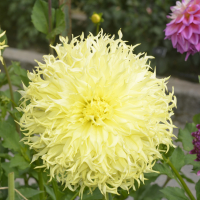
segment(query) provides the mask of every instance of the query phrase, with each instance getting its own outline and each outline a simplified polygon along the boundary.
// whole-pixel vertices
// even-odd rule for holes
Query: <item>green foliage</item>
[[[200,114],[196,114],[195,116],[194,114],[193,121],[196,125],[199,124],[200,124]]]
[[[178,171],[182,170],[181,169],[185,164],[184,160],[185,156],[184,153],[180,147],[177,147],[174,151],[171,157],[170,158],[171,163],[172,163],[177,170]]]
[[[174,177],[174,176],[171,170],[167,164],[165,163],[156,163],[153,168],[154,170],[159,172],[161,174],[167,175],[169,177],[173,179]]]
[[[177,187],[167,187],[161,190],[161,191],[167,199],[172,200],[189,200],[184,193],[184,190]]]
[[[51,38],[55,37],[55,36],[60,34],[64,31],[65,27],[65,16],[63,12],[59,7],[57,10],[56,8],[55,15],[55,27],[47,36],[47,38]]]
[[[95,189],[92,194],[88,191],[90,190],[87,190],[84,192],[82,200],[99,200],[103,199],[103,195],[101,193],[98,189]]]
[[[182,142],[183,146],[183,149],[187,151],[189,151],[193,149],[193,145],[192,142],[193,138],[191,134],[192,132],[197,131],[197,129],[194,123],[188,123],[184,126],[186,127],[182,130],[183,129],[179,129],[178,139],[175,141],[179,141]]]
[[[33,23],[36,29],[41,32],[45,34],[47,34],[49,29],[48,22],[48,5],[45,1],[41,0],[37,0],[34,5],[31,17]],[[52,15],[54,15],[55,11],[55,9],[52,9]]]
[[[20,151],[20,148],[21,144],[19,142],[20,138],[14,126],[9,123],[5,121],[6,122],[0,122],[0,137],[2,137],[4,139],[2,143],[2,145],[4,148],[8,148],[15,151]]]
[[[49,24],[48,7],[48,3],[42,0],[37,0],[34,5],[31,17],[34,25],[37,30],[43,33],[47,36],[48,39],[54,38],[56,35],[60,34],[64,31],[65,27],[65,21],[64,16],[65,18],[63,11],[59,8],[55,10],[54,8],[51,9],[52,17],[52,21],[51,27],[53,27],[53,28],[50,33],[49,30]]]
[[[27,198],[30,198],[43,192],[41,192],[41,191],[27,187],[23,187],[23,188],[18,189],[19,192]]]

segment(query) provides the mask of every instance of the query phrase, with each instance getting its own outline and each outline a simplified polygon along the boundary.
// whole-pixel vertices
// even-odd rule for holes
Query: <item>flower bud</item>
[[[91,18],[92,22],[96,24],[100,22],[101,20],[101,16],[100,18],[99,14],[95,13],[96,14],[93,14]]]

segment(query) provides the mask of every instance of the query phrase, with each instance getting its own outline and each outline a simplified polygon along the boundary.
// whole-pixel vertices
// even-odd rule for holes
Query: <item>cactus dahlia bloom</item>
[[[168,22],[166,29],[164,30],[165,32],[165,39],[170,39],[174,48],[177,48],[177,51],[181,53],[187,52],[185,60],[187,60],[190,54],[195,54],[195,53],[200,51],[200,0],[182,0],[182,2],[178,1],[176,2],[176,6],[171,7],[171,12],[172,10],[171,16],[167,16],[173,20],[169,24]]]
[[[141,54],[137,55],[133,54],[134,47],[127,45],[122,39],[122,34],[119,30],[119,40],[100,32],[97,36],[89,35],[85,40],[83,34],[79,37],[73,38],[69,45],[67,38],[60,37],[61,43],[53,47],[58,54],[56,58],[52,55],[44,56],[44,64],[38,62],[39,66],[36,70],[28,74],[30,85],[20,92],[24,100],[19,109],[23,114],[20,123],[25,135],[23,141],[38,153],[33,156],[33,161],[40,157],[43,161],[42,167],[50,169],[50,176],[55,177],[71,190],[76,190],[80,185],[80,195],[86,186],[92,190],[98,187],[103,194],[110,193],[118,194],[117,190],[120,186],[124,190],[134,187],[135,182],[144,181],[144,173],[153,172],[152,168],[156,160],[161,157],[159,150],[159,144],[172,145],[173,127],[171,117],[173,113],[172,109],[176,106],[176,99],[171,92],[167,96],[165,92],[167,78],[157,79],[155,73],[151,72],[147,60],[151,57]]]

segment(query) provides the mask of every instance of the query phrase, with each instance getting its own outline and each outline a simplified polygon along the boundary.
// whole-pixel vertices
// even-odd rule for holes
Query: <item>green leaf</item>
[[[45,185],[44,185],[47,193],[49,194],[52,199],[52,200],[56,200],[56,197],[54,193],[53,188],[49,187],[51,186]]]
[[[164,195],[167,199],[172,200],[188,200],[188,199],[185,194],[184,190],[177,187],[167,187],[165,188],[161,190],[160,190]]]
[[[24,157],[19,154],[15,154],[15,156],[11,158],[10,163],[10,167],[18,167],[20,169],[25,169],[31,166],[30,165],[24,158],[22,158]]]
[[[14,126],[9,123],[5,121],[1,122],[0,123],[0,136],[4,139],[3,142],[3,147],[7,148],[12,149],[15,151],[20,151],[20,147],[21,145],[19,143],[20,138]]]
[[[193,166],[193,170],[192,173],[198,173],[196,172],[200,170],[199,163],[195,161],[196,157],[197,157],[196,154],[189,154],[185,155],[185,165],[192,165]]]
[[[59,8],[60,9],[56,9],[55,14],[56,22],[55,27],[47,36],[48,39],[52,38],[57,35],[62,33],[64,31],[65,27],[65,16],[62,10]]]
[[[200,75],[198,76],[199,82],[200,84]]]
[[[14,172],[15,176],[15,178],[19,177],[19,170],[18,172],[17,168],[13,167],[13,168],[10,167],[10,163],[9,162],[5,162],[1,164],[2,167],[5,172],[5,173],[7,177],[10,172]]]
[[[43,191],[36,190],[28,187],[26,187],[18,189],[19,192],[27,198],[30,198],[43,192]]]
[[[182,130],[183,129],[179,129],[178,140],[176,141],[181,141],[183,145],[184,150],[189,151],[193,149],[193,145],[192,142],[193,138],[191,134],[193,132],[197,131],[197,129],[194,123],[188,123],[184,126],[186,127]]]
[[[174,151],[170,158],[170,160],[174,166],[177,170],[178,171],[180,171],[183,166],[185,165],[185,161],[184,160],[185,156],[184,153],[180,147],[177,147]]]
[[[0,89],[3,85],[7,84],[7,79],[6,74],[1,72],[0,75]]]
[[[197,200],[200,200],[200,179],[196,184],[195,188],[196,190],[196,194]]]
[[[33,23],[36,29],[41,32],[47,35],[49,30],[48,15],[48,3],[42,0],[37,0],[34,5],[31,17]],[[55,9],[52,8],[51,10],[52,12],[52,24],[53,26],[55,11]]]
[[[28,86],[29,82],[29,80],[27,76],[27,70],[23,69],[20,64],[19,62],[12,62],[12,65],[11,66],[13,69],[14,74],[18,76],[19,81],[17,83],[20,81],[20,86],[22,82],[27,86]]]
[[[194,114],[193,121],[196,125],[199,124],[200,124],[200,113],[195,115]]]
[[[179,173],[183,179],[185,179],[187,182],[192,183],[194,184],[195,182],[191,179],[181,172],[179,172]]]
[[[159,174],[164,174],[173,179],[174,177],[174,176],[171,170],[167,164],[165,163],[156,163],[153,168],[153,170],[158,171],[161,173]]]
[[[103,199],[103,195],[102,194],[99,190],[100,189],[96,188],[91,195],[89,192],[89,190],[87,190],[83,193],[83,197],[82,200],[98,200]]]

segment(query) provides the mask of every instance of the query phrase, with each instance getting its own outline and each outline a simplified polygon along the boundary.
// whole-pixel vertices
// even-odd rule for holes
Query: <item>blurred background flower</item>
[[[165,32],[166,37],[164,38],[171,40],[174,48],[177,48],[177,51],[182,54],[186,52],[186,56],[185,60],[187,60],[190,54],[194,55],[196,53],[200,51],[200,0],[186,0],[181,2],[179,1],[176,2],[176,6],[172,6],[171,9],[172,13],[168,17],[172,19],[170,23],[168,23]]]
[[[199,130],[195,132],[192,132],[191,134],[194,138],[192,144],[193,142],[194,147],[195,148],[188,153],[192,154],[196,154],[197,156],[196,160],[194,161],[200,161],[200,124],[199,124],[195,126],[197,127],[196,128]],[[199,172],[198,170],[197,175],[200,176],[200,171]]]

